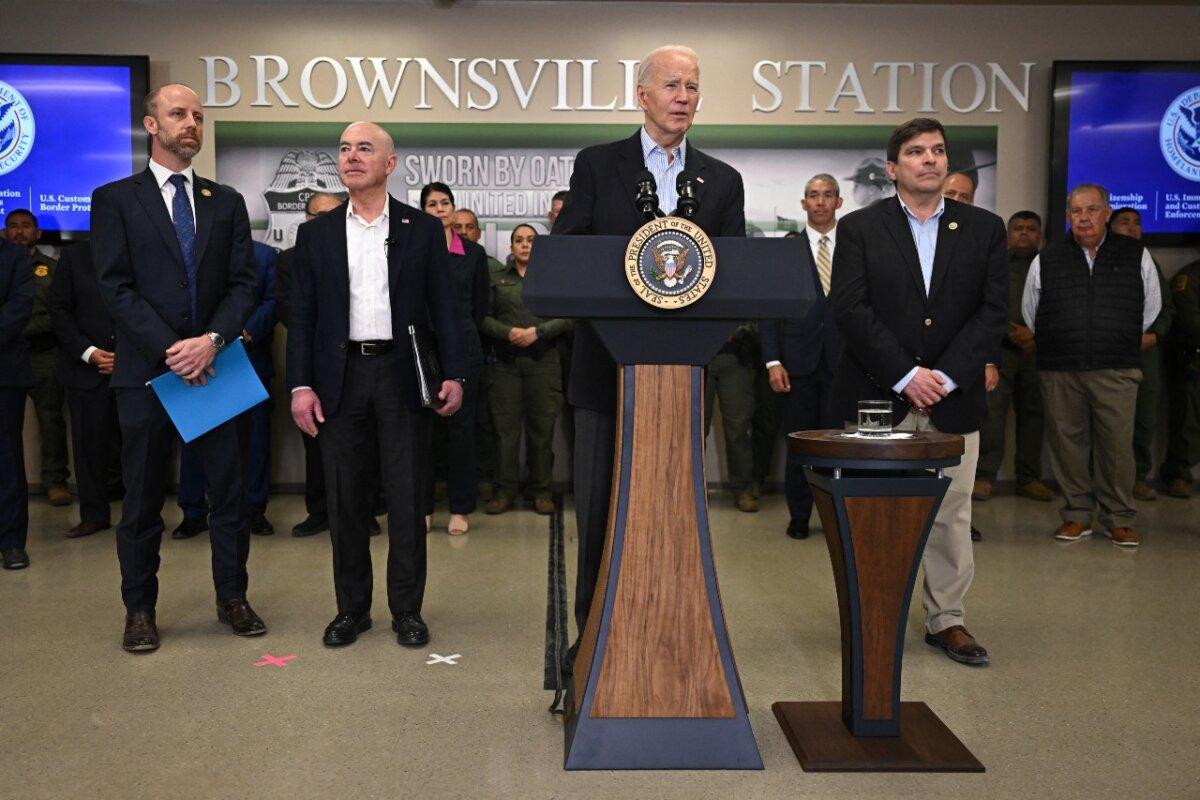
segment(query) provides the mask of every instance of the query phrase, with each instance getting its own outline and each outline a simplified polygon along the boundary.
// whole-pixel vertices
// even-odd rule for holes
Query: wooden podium
[[[771,706],[804,771],[933,771],[982,772],[985,768],[923,702],[900,702],[901,673],[907,615],[924,545],[950,481],[941,471],[959,463],[964,447],[962,436],[932,432],[916,433],[905,439],[849,438],[839,431],[805,431],[788,434],[789,451],[805,457],[805,470],[824,529],[836,584],[841,628],[843,690],[841,702],[778,702]]]
[[[613,491],[600,576],[565,701],[565,769],[762,769],[721,606],[708,522],[704,461],[702,365],[708,363],[742,320],[800,314],[812,300],[812,281],[801,279],[802,245],[792,239],[714,239],[718,272],[706,294],[692,305],[672,312],[652,307],[635,296],[621,268],[627,237],[538,236],[523,292],[526,305],[541,317],[587,317],[620,367]]]

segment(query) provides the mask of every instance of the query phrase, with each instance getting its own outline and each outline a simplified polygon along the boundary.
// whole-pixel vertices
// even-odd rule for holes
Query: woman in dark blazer
[[[419,207],[442,221],[449,253],[451,276],[467,346],[469,372],[465,386],[462,406],[458,412],[447,418],[437,418],[434,442],[445,442],[444,446],[433,446],[430,459],[436,464],[442,456],[445,460],[449,506],[451,514],[447,530],[450,535],[462,535],[469,530],[469,516],[476,508],[475,441],[475,419],[477,411],[478,381],[483,358],[479,327],[490,305],[490,286],[486,252],[479,245],[459,236],[452,229],[455,207],[452,191],[445,183],[435,182],[422,187]],[[433,513],[432,480],[426,506],[427,515]]]

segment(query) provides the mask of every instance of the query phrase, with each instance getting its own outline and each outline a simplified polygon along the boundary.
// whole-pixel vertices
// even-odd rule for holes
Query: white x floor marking
[[[430,658],[426,663],[426,665],[432,665],[442,663],[452,665],[457,665],[457,659],[462,658],[461,654],[454,654],[447,656],[443,656],[436,654],[430,654]]]

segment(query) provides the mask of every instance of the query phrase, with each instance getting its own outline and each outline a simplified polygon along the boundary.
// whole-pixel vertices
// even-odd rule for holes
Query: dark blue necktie
[[[186,179],[181,173],[170,176],[169,181],[175,188],[172,204],[172,215],[177,238],[183,258],[187,277],[190,300],[192,323],[196,325],[196,288],[198,267],[196,256],[196,230],[192,207],[185,189]]]

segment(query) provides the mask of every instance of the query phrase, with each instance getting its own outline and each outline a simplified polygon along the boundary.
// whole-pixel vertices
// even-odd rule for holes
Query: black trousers
[[[836,427],[832,418],[831,406],[832,373],[824,359],[813,373],[803,376],[789,375],[791,391],[783,395],[783,414],[785,434],[795,431],[819,429]],[[800,455],[787,452],[785,467],[785,491],[792,527],[807,530],[814,500],[811,491],[804,474],[802,459]]]
[[[179,439],[174,427],[151,388],[119,388],[115,391],[122,436],[122,472],[126,491],[120,523],[117,528],[117,544],[122,576],[122,595],[127,611],[153,611],[157,602],[159,552],[164,525],[162,515],[173,445]],[[243,460],[237,420],[231,420],[189,443],[199,452],[208,484],[213,581],[218,601],[245,597],[248,580],[246,569],[249,546],[249,531],[243,493]]]
[[[0,551],[25,547],[28,533],[28,488],[24,464],[23,433],[26,391],[25,387],[0,387]]]
[[[475,371],[463,387],[463,399],[460,409],[448,418],[436,417],[432,419],[432,447],[428,467],[439,478],[438,461],[442,462],[448,490],[449,509],[451,513],[469,515],[476,510],[477,489],[476,472],[476,417],[478,410],[479,385]],[[432,514],[434,509],[433,487],[430,481],[425,504],[425,513]]]
[[[304,493],[306,512],[310,515],[326,516],[327,512],[326,486],[321,451],[320,438],[301,433],[305,456],[305,489]]]
[[[428,460],[429,421],[425,413],[409,409],[399,387],[399,369],[413,367],[394,352],[373,356],[349,354],[340,404],[336,414],[328,415],[319,432],[327,491],[327,505],[332,539],[334,579],[338,613],[364,614],[370,611],[373,579],[372,572],[369,524],[374,512],[375,473],[381,474],[382,491],[388,514],[389,548],[387,566],[388,604],[394,618],[422,609],[427,568],[424,507],[428,478],[424,465]]]
[[[67,397],[70,419],[74,469],[79,499],[81,521],[109,525],[111,521],[110,505],[108,497],[109,477],[115,451],[119,452],[121,438],[115,396],[107,378],[97,386],[90,388],[67,388]]]
[[[616,430],[616,416],[578,407],[575,411],[575,450],[574,473],[575,504],[578,544],[575,601],[575,617],[581,638],[598,580],[606,535],[612,483]]]

